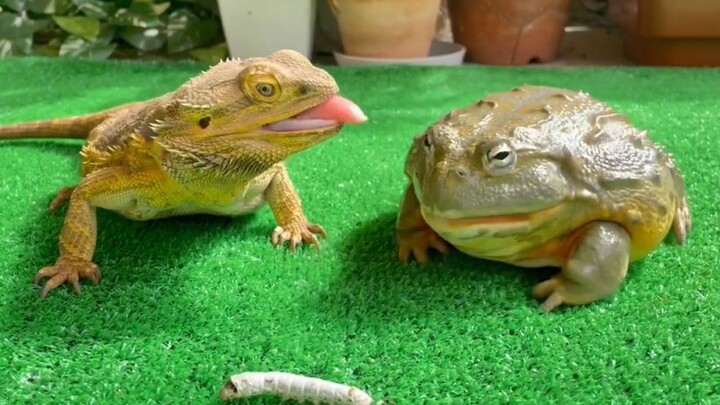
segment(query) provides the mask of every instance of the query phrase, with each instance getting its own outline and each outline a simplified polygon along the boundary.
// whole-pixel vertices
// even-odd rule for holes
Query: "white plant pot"
[[[218,0],[218,4],[229,53],[231,57],[247,58],[267,55],[275,51],[283,49],[291,49],[299,52],[310,58],[313,51],[314,30],[316,11],[316,0]]]

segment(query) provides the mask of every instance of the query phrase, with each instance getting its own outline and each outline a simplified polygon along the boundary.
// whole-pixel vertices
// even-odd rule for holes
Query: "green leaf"
[[[113,2],[109,2],[98,0],[72,0],[72,3],[77,7],[80,12],[89,17],[100,19],[105,19],[114,14],[117,10],[117,6]]]
[[[27,0],[4,0],[2,3],[3,6],[7,6],[9,8],[18,12],[25,11],[27,6]]]
[[[35,45],[33,50],[33,54],[50,57],[57,57],[59,54],[59,50],[60,46],[53,43],[50,43],[42,45]]]
[[[108,44],[115,38],[116,32],[115,27],[108,23],[102,23],[100,29],[100,31],[95,41],[101,43]]]
[[[61,46],[59,52],[59,56],[94,59],[106,59],[111,56],[117,45],[113,43],[107,44],[99,42],[90,42],[74,35],[70,35],[65,40]]]
[[[113,23],[118,26],[129,26],[147,28],[159,28],[164,26],[163,23],[155,12],[154,5],[150,3],[146,3],[141,1],[134,0],[128,8],[124,8],[118,9],[113,18]]]
[[[187,7],[184,5],[191,5],[196,6],[195,8],[201,9],[205,11],[208,11],[215,16],[219,16],[219,9],[218,0],[173,0],[172,2],[174,6]]]
[[[74,16],[70,17],[66,16],[53,16],[53,20],[64,30],[74,35],[93,42],[97,37],[100,31],[100,23],[97,19],[81,16]]]
[[[114,4],[119,8],[125,8],[129,7],[132,2],[132,0],[114,0]]]
[[[144,52],[151,52],[159,49],[166,43],[166,36],[163,31],[157,28],[124,27],[120,31],[120,37],[137,49]]]
[[[152,4],[151,6],[154,14],[158,16],[162,15],[164,13],[168,10],[170,6],[170,2],[163,2],[165,3]]]
[[[49,21],[48,19],[41,19],[35,20],[31,19],[26,16],[22,16],[11,12],[2,12],[0,15],[0,38],[10,40],[31,38],[34,33],[44,28],[48,25]]]
[[[26,38],[6,39],[0,39],[0,57],[4,57],[16,55],[26,55],[30,53],[32,48],[32,40],[31,36]]]
[[[220,31],[220,24],[215,20],[202,20],[190,11],[186,9],[179,9],[171,13],[168,18],[168,53],[179,53],[204,45],[217,36]]]
[[[66,13],[72,6],[71,0],[27,0],[27,10],[31,11],[35,13],[43,14],[62,15]]]
[[[192,57],[201,62],[210,65],[216,64],[228,56],[228,47],[226,43],[222,42],[211,47],[194,49],[189,52]]]
[[[215,16],[219,16],[220,14],[218,2],[218,0],[197,0],[195,3],[200,7],[205,9],[209,11]]]

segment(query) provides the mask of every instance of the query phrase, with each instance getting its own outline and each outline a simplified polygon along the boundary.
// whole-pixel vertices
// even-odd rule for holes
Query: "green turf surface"
[[[318,255],[308,248],[294,255],[270,246],[269,235],[275,225],[267,207],[254,216],[237,220],[209,217],[179,218],[141,224],[101,211],[96,259],[105,277],[99,287],[84,284],[80,297],[61,287],[39,302],[30,279],[39,268],[55,261],[62,215],[49,216],[45,208],[56,190],[78,180],[78,141],[17,141],[0,143],[0,369],[0,403],[210,403],[218,403],[217,392],[228,375],[246,370],[280,370],[308,374],[360,386],[377,398],[392,398],[399,404],[533,403],[540,399],[557,403],[720,402],[720,264],[718,259],[720,146],[720,70],[499,68],[470,66],[459,68],[419,68],[331,69],[345,95],[355,100],[371,119],[365,125],[348,127],[338,136],[289,160],[289,167],[310,219],[323,225],[330,235]],[[522,269],[472,259],[456,252],[423,268],[396,263],[392,227],[403,186],[402,165],[410,138],[451,108],[468,104],[487,93],[526,83],[553,85],[586,90],[622,111],[674,154],[686,178],[695,225],[686,246],[663,245],[633,269],[618,295],[599,304],[543,314],[528,293],[549,271]],[[0,60],[0,123],[74,115],[167,92],[205,67],[192,64],[153,64],[32,59]],[[267,398],[246,402],[253,405],[277,403]]]

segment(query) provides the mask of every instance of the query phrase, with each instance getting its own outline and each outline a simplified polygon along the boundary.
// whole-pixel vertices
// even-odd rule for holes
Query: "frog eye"
[[[488,149],[485,156],[488,168],[491,170],[503,172],[511,170],[515,162],[515,152],[508,144],[499,144]]]
[[[424,147],[427,151],[431,150],[433,145],[431,137],[431,135],[429,132],[425,132],[422,136],[422,142]]]

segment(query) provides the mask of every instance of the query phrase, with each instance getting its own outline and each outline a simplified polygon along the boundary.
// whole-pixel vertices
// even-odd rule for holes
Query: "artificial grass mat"
[[[39,268],[55,261],[63,215],[49,215],[45,208],[57,189],[77,182],[79,140],[44,140],[0,142],[0,232],[3,250],[0,262],[0,403],[218,403],[217,392],[228,375],[247,370],[281,370],[312,375],[362,387],[378,399],[393,399],[396,404],[565,403],[709,403],[720,400],[720,272],[718,266],[718,208],[720,70],[631,68],[512,68],[465,66],[457,68],[430,67],[330,68],[345,95],[356,101],[371,119],[364,125],[346,127],[339,136],[289,159],[289,168],[310,219],[323,225],[330,235],[318,253],[306,248],[294,254],[270,247],[269,236],[275,224],[267,206],[256,215],[236,220],[202,216],[137,223],[101,210],[96,258],[104,279],[97,288],[86,282],[79,297],[64,285],[39,302],[30,280]],[[618,294],[604,302],[542,314],[529,291],[553,271],[524,269],[473,259],[456,252],[425,267],[397,263],[392,227],[404,183],[402,164],[411,138],[451,108],[472,103],[489,92],[504,90],[523,83],[552,85],[586,90],[623,112],[675,155],[686,180],[695,225],[686,246],[665,244],[634,266]],[[164,93],[206,67],[190,63],[93,62],[31,58],[0,60],[0,122],[6,123],[79,114]],[[278,403],[272,396],[241,402],[251,404]]]

